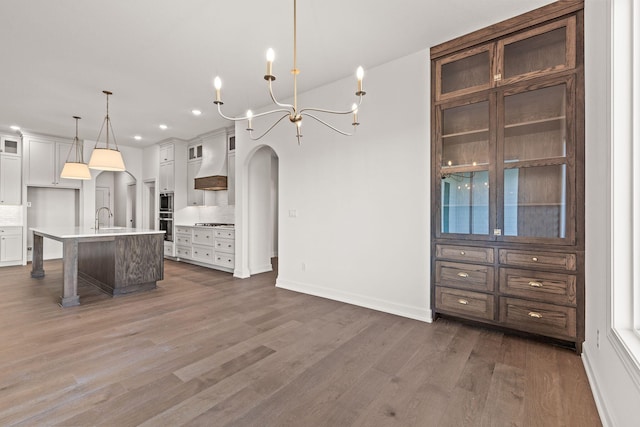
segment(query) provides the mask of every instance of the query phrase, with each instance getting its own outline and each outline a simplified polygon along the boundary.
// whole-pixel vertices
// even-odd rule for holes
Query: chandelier
[[[352,136],[359,124],[357,115],[359,106],[362,102],[362,97],[367,93],[362,90],[362,83],[364,72],[362,67],[358,67],[356,74],[357,80],[357,90],[355,94],[358,98],[349,110],[339,111],[320,108],[299,108],[298,104],[297,83],[297,78],[300,71],[297,67],[297,13],[296,0],[294,0],[293,39],[293,68],[291,72],[293,76],[293,104],[282,103],[277,100],[273,92],[272,83],[276,78],[272,71],[273,62],[275,57],[273,49],[269,48],[266,55],[267,63],[267,69],[264,78],[267,82],[269,94],[273,102],[278,108],[254,115],[249,109],[244,117],[229,117],[223,114],[221,110],[223,103],[221,99],[221,89],[222,83],[220,77],[215,77],[214,82],[216,93],[216,98],[214,102],[217,106],[219,115],[228,120],[235,121],[247,120],[247,130],[252,140],[259,140],[272,130],[276,125],[286,118],[296,126],[296,136],[299,145],[301,136],[301,128],[303,117],[309,117],[345,136]],[[348,133],[335,127],[316,115],[315,113],[323,113],[343,115],[353,114],[353,133]],[[265,132],[254,138],[252,123],[253,119],[260,117],[278,113],[282,114]]]
[[[122,156],[118,148],[113,131],[109,115],[109,95],[112,95],[112,92],[104,90],[103,92],[106,96],[106,115],[96,141],[88,166],[91,169],[110,171],[124,171],[126,170]],[[106,141],[105,148],[98,148],[101,135],[106,126]],[[115,149],[110,147],[109,134],[110,130],[114,140]]]

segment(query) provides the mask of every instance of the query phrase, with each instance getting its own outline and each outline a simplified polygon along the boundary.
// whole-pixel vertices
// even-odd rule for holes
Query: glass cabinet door
[[[438,154],[440,158],[440,179],[438,183],[440,187],[439,235],[447,234],[482,235],[485,239],[489,232],[490,203],[489,198],[489,165],[491,161],[489,122],[490,113],[489,100],[439,109],[438,122],[440,147]]]
[[[435,61],[436,75],[436,99],[441,100],[452,97],[466,94],[490,88],[492,84],[491,73],[492,75],[493,49],[493,45],[487,45],[465,51],[466,52]]]
[[[502,128],[502,190],[503,205],[502,234],[508,241],[508,237],[552,239],[565,239],[572,236],[571,231],[567,229],[567,216],[571,214],[570,207],[571,190],[567,185],[569,181],[567,174],[571,173],[568,159],[573,152],[567,132],[568,127],[567,111],[569,110],[568,87],[566,83],[556,85],[505,96],[504,101]]]
[[[575,37],[576,27],[575,17],[571,17],[498,41],[498,60],[495,79],[499,86],[530,78],[575,67],[576,59],[576,41]]]

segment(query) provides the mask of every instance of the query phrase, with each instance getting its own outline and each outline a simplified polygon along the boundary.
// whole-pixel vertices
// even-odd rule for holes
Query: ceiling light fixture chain
[[[88,166],[84,163],[83,156],[83,146],[78,137],[78,121],[82,118],[78,116],[72,116],[75,120],[75,136],[71,145],[67,158],[60,175],[60,178],[86,180],[91,179],[91,175]],[[75,149],[75,157],[73,161],[71,161],[71,154]]]
[[[355,132],[356,128],[359,124],[357,115],[363,96],[367,93],[362,90],[362,82],[364,73],[362,67],[358,67],[356,74],[357,78],[357,90],[355,94],[358,98],[358,102],[353,104],[351,109],[342,111],[319,108],[298,108],[297,78],[300,72],[297,66],[297,1],[294,0],[293,15],[293,67],[291,71],[293,75],[293,104],[285,104],[278,101],[274,94],[272,83],[276,78],[272,71],[274,52],[270,47],[267,51],[267,71],[264,77],[268,84],[269,94],[273,103],[280,108],[253,115],[249,109],[244,117],[230,117],[223,114],[220,107],[224,104],[221,99],[221,89],[222,83],[220,77],[215,77],[214,82],[216,93],[215,103],[221,117],[233,121],[242,121],[247,120],[247,130],[252,140],[259,140],[272,130],[281,121],[288,117],[291,123],[296,124],[296,136],[299,145],[302,136],[301,131],[303,116],[309,117],[345,136],[352,136]],[[325,121],[316,115],[309,113],[309,111],[331,114],[353,114],[352,124],[354,131],[351,133],[343,131]],[[259,137],[254,137],[252,123],[254,119],[276,113],[285,113],[263,133]]]

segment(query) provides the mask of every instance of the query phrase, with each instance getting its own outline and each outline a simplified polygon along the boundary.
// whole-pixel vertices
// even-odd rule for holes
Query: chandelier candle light
[[[92,178],[88,167],[86,163],[84,163],[83,156],[83,147],[78,137],[78,120],[82,118],[78,116],[73,116],[76,122],[76,131],[73,143],[70,149],[65,163],[60,176],[62,178],[71,179],[88,180]],[[75,149],[75,156],[74,161],[70,161],[71,154]]]
[[[247,130],[252,140],[257,140],[263,137],[273,129],[279,122],[288,117],[291,123],[296,124],[296,135],[298,144],[300,144],[302,120],[304,116],[309,117],[345,136],[350,136],[354,134],[345,132],[328,123],[311,112],[335,114],[353,114],[352,124],[354,131],[359,124],[357,115],[359,106],[362,102],[362,97],[367,93],[362,90],[362,83],[364,72],[362,67],[357,68],[357,90],[355,94],[358,98],[358,102],[353,104],[350,110],[339,111],[317,108],[298,108],[297,77],[300,71],[297,67],[297,42],[296,38],[297,26],[297,11],[296,0],[294,0],[293,43],[293,68],[291,72],[293,76],[293,104],[287,104],[281,103],[275,98],[272,87],[272,83],[276,78],[272,71],[275,55],[273,49],[269,48],[266,55],[267,63],[265,79],[268,83],[268,88],[271,99],[279,108],[254,115],[249,109],[244,117],[229,117],[224,115],[221,110],[223,103],[221,99],[221,91],[222,83],[220,77],[215,77],[214,82],[216,97],[214,102],[217,106],[219,114],[225,119],[235,121],[247,120]],[[259,117],[277,113],[285,113],[263,133],[257,137],[253,137],[252,120]]]
[[[96,141],[96,144],[92,153],[88,166],[91,169],[111,171],[124,171],[126,170],[122,156],[115,140],[115,135],[113,136],[115,148],[116,149],[110,148],[109,135],[109,130],[113,135],[113,131],[109,115],[109,95],[112,95],[112,92],[106,90],[102,92],[106,95],[106,115]],[[106,148],[98,148],[98,146],[102,132],[106,126]]]

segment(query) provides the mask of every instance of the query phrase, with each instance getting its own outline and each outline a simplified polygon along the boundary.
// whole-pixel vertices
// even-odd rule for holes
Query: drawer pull
[[[529,284],[531,287],[538,288],[542,288],[543,286],[543,284],[539,282],[531,281],[530,280]]]
[[[532,312],[534,311],[530,312],[529,311],[528,315],[533,318],[540,319],[543,317],[542,314],[541,314],[537,312]]]
[[[538,257],[532,257],[532,261],[535,262],[539,261],[538,260]]]
[[[465,272],[459,272],[456,274],[460,277],[465,278],[469,277],[469,274]]]
[[[465,255],[466,254],[465,251],[460,251],[460,255]]]
[[[469,303],[469,301],[464,299],[459,299],[456,301],[460,304],[464,305],[468,305]]]

